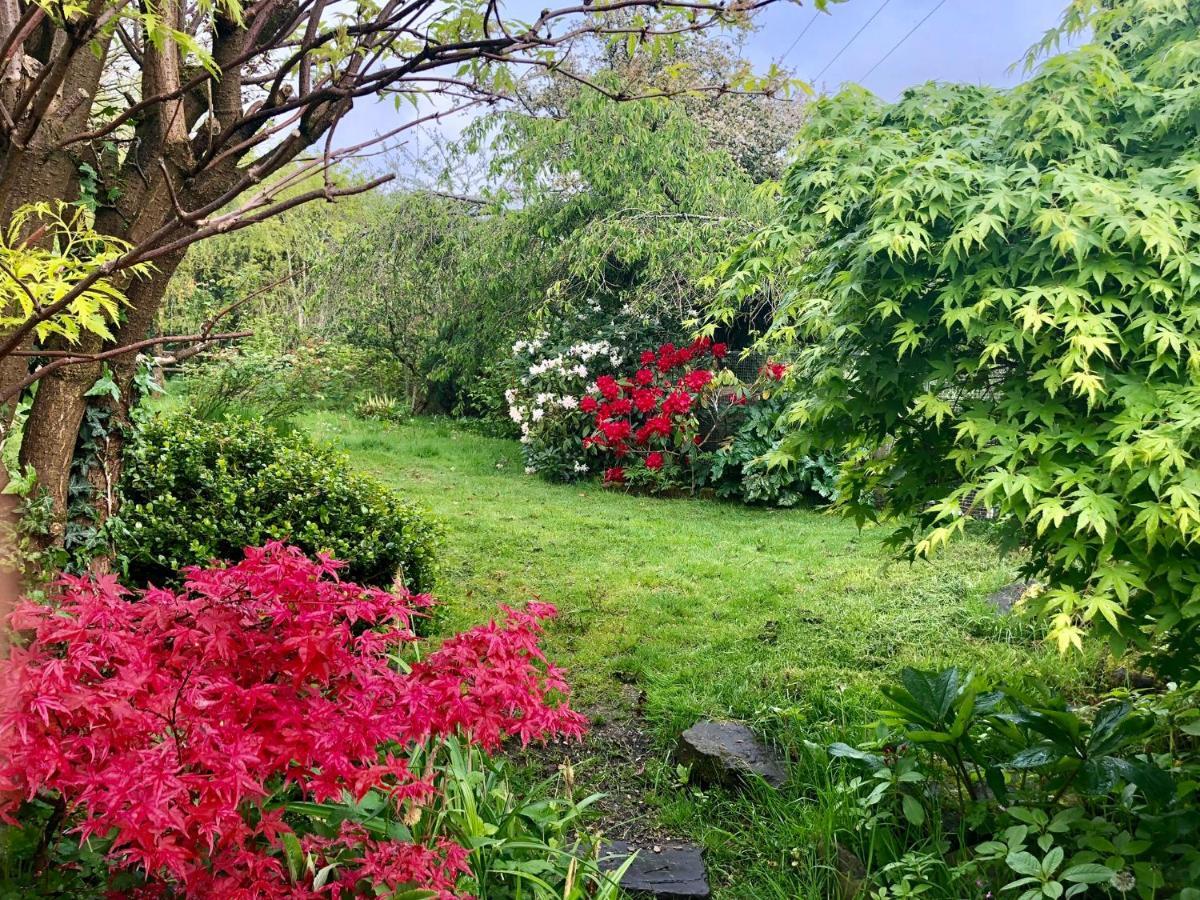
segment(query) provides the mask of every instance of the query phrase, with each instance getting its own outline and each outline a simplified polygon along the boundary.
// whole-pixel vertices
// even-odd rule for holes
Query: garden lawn
[[[822,864],[821,835],[841,804],[820,781],[826,763],[819,747],[833,739],[862,736],[857,726],[871,721],[880,683],[907,666],[931,668],[957,664],[1007,679],[1023,674],[1066,687],[1085,685],[1084,659],[1063,659],[1042,645],[1033,627],[995,614],[985,596],[1014,579],[1015,565],[981,535],[962,540],[932,563],[899,561],[884,543],[885,529],[857,530],[853,523],[810,509],[774,510],[703,500],[668,500],[626,495],[594,484],[554,485],[524,474],[519,444],[484,437],[441,419],[393,427],[322,412],[302,419],[305,430],[348,451],[353,463],[430,509],[446,528],[436,628],[449,631],[485,620],[500,606],[538,598],[560,608],[546,641],[552,660],[568,668],[577,705],[603,726],[615,716],[647,732],[656,763],[603,774],[603,787],[637,794],[647,802],[647,828],[664,827],[705,843],[719,898],[826,896],[832,882]],[[792,785],[777,797],[741,798],[686,789],[667,760],[674,738],[701,715],[746,720],[798,761]]]

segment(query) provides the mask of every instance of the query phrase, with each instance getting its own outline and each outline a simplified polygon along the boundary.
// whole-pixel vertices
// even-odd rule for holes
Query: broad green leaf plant
[[[891,105],[855,86],[813,103],[782,189],[781,220],[751,239],[724,267],[724,297],[715,320],[730,320],[748,297],[765,286],[784,292],[765,341],[795,352],[794,379],[803,391],[777,459],[802,455],[813,442],[838,445],[851,453],[841,475],[841,503],[861,521],[898,517],[898,538],[917,556],[929,555],[965,529],[971,508],[996,510],[1030,551],[1028,569],[1046,588],[1031,602],[1049,617],[1052,636],[1063,650],[1080,646],[1089,628],[1120,652],[1131,646],[1159,651],[1163,671],[1196,673],[1200,614],[1200,16],[1190,0],[1074,0],[1059,35],[1086,30],[1095,37],[1078,48],[1042,61],[1028,80],[1010,91],[938,83],[915,88]]]

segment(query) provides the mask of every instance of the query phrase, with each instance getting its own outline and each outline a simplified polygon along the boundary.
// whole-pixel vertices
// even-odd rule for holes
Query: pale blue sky
[[[945,0],[939,5],[939,0],[849,0],[831,6],[830,13],[817,15],[810,4],[780,3],[757,15],[758,29],[744,39],[744,54],[760,68],[778,61],[819,90],[833,90],[846,81],[859,82],[889,100],[909,86],[931,80],[968,82],[1005,86],[1018,82],[1023,76],[1021,69],[1009,70],[1058,21],[1067,0]],[[396,127],[411,110],[396,113],[391,104],[361,102],[339,129],[338,144],[348,145]],[[503,6],[513,17],[524,18],[546,5],[545,0],[512,0]],[[929,13],[933,14],[888,57],[866,75],[904,35]],[[462,121],[444,123],[442,131],[453,135],[462,125]],[[844,52],[843,48],[862,26],[867,25]]]

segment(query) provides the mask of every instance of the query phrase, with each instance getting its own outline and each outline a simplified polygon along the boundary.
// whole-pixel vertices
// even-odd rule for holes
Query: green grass
[[[429,508],[447,527],[438,626],[443,632],[487,620],[499,606],[535,598],[557,604],[561,616],[548,628],[547,647],[554,660],[569,669],[576,705],[603,721],[618,715],[651,733],[658,762],[642,771],[605,771],[605,786],[624,778],[622,789],[643,793],[658,824],[706,843],[719,898],[826,896],[830,883],[815,848],[835,812],[823,781],[824,761],[806,742],[822,744],[870,720],[879,684],[907,665],[929,668],[958,664],[1004,679],[1024,674],[1065,687],[1085,683],[1084,661],[1063,659],[1042,645],[1032,627],[995,614],[984,597],[1014,578],[1015,564],[980,535],[964,539],[934,562],[913,564],[895,559],[882,529],[857,530],[852,523],[818,511],[757,509],[719,502],[634,497],[592,485],[553,485],[525,475],[515,442],[485,438],[442,420],[387,427],[333,414],[313,414],[302,421],[307,431],[348,451],[354,463]],[[778,796],[753,798],[694,792],[679,784],[667,756],[677,733],[702,715],[748,721],[798,761],[793,784]],[[644,706],[635,714],[626,700],[629,683],[644,691]]]

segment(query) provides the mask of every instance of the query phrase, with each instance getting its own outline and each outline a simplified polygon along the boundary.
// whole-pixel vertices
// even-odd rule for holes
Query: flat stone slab
[[[749,728],[741,723],[706,720],[701,720],[682,733],[676,749],[676,761],[690,768],[691,777],[702,784],[718,784],[733,786],[746,781],[748,776],[759,776],[770,786],[777,789],[787,782],[787,773],[781,760],[767,747],[756,738]]]
[[[987,598],[987,602],[993,606],[999,613],[1006,614],[1010,612],[1014,606],[1035,583],[1031,581],[1019,581],[1006,586],[991,594]]]
[[[691,898],[705,900],[711,896],[701,848],[695,845],[681,842],[662,842],[658,843],[614,841],[604,843],[600,867],[604,871],[615,871],[622,865],[625,859],[636,852],[637,856],[620,881],[620,886],[635,897],[656,898]]]

